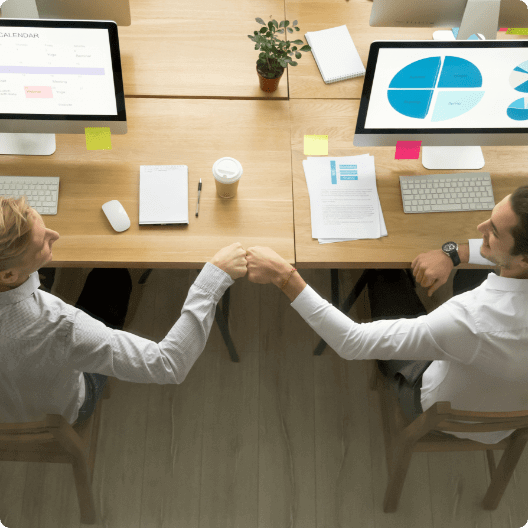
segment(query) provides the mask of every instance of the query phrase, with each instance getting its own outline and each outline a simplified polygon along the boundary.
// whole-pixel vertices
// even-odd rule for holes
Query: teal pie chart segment
[[[446,91],[438,93],[432,117],[432,122],[436,122],[443,121],[457,117],[467,112],[477,105],[484,95],[484,91]]]
[[[510,75],[509,81],[511,86],[516,90],[524,93],[528,93],[528,60],[519,65],[514,69]]]
[[[507,112],[508,117],[512,119],[517,121],[521,121],[528,120],[528,97],[526,98],[521,98],[515,101],[508,107]]]
[[[447,56],[445,59],[438,85],[438,88],[473,88],[482,87],[482,76],[479,69],[472,63],[468,60],[452,56]]]
[[[405,88],[409,89],[424,88],[434,88],[439,73],[441,61],[441,57],[431,57],[413,62],[399,71],[393,78],[388,88]]]
[[[387,94],[388,100],[393,109],[405,116],[418,119],[430,118],[432,122],[437,122],[452,119],[464,114],[476,106],[482,99],[485,92],[473,88],[482,88],[482,75],[480,71],[474,64],[467,60],[452,56],[445,56],[443,63],[440,57],[432,57],[412,62],[400,70],[391,80]],[[528,60],[526,65],[528,69]]]

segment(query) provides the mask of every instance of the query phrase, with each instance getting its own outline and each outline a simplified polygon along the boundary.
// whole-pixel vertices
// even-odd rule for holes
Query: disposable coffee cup
[[[217,160],[214,164],[212,169],[215,180],[217,192],[218,195],[223,198],[232,198],[236,196],[239,182],[243,172],[242,164],[232,157],[224,157]]]

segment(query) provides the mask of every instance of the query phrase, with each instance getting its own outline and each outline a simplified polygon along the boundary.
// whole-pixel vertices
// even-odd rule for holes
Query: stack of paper
[[[310,200],[312,233],[312,238],[318,238],[320,244],[350,240],[380,238],[382,236],[388,236],[377,192],[374,157],[366,154],[361,156],[335,157],[309,157],[303,163]]]

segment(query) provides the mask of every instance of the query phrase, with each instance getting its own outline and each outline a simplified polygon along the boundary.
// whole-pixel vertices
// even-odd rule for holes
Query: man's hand
[[[246,252],[243,248],[241,244],[237,242],[221,249],[214,255],[210,262],[230,275],[233,280],[244,276],[247,272]]]
[[[252,282],[263,284],[272,283],[277,286],[280,287],[284,279],[286,279],[291,271],[292,267],[289,263],[269,247],[257,247],[248,248],[247,253],[247,259],[248,279]]]
[[[418,255],[412,262],[411,267],[416,280],[422,287],[427,288],[429,297],[442,285],[446,283],[449,277],[450,273],[454,266],[452,260],[439,249]]]

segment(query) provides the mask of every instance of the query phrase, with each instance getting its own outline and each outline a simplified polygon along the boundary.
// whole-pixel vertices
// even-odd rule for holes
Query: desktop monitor
[[[49,155],[55,151],[55,133],[85,134],[85,127],[109,127],[112,134],[125,134],[127,130],[125,104],[117,27],[113,21],[68,21],[0,19],[0,149],[0,154]]]
[[[107,20],[116,22],[120,26],[129,26],[131,23],[129,0],[7,0],[1,7],[2,18],[45,19],[101,20]]]
[[[372,7],[369,26],[378,27],[460,27],[456,40],[466,40],[473,34],[482,34],[488,40],[496,39],[497,31],[500,27],[508,27],[523,28],[528,27],[528,5],[521,0],[422,0],[418,1],[400,0],[374,0]],[[439,32],[435,38],[442,40],[446,39],[445,32]],[[454,39],[450,31],[450,40]]]
[[[427,41],[378,41],[371,44],[353,143],[357,146],[395,146],[397,141],[422,141],[422,164],[429,169],[478,169],[485,165],[480,145],[528,145],[528,40],[490,41],[461,41],[449,42]]]

